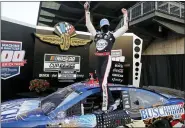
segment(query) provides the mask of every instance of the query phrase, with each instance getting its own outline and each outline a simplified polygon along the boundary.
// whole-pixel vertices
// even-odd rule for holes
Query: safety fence
[[[132,7],[128,9],[129,19],[129,21],[131,21],[137,18],[147,14],[154,11],[158,11],[171,15],[176,16],[174,17],[184,18],[184,13],[185,9],[184,8],[184,4],[180,2],[174,2],[158,1],[148,1],[146,2],[140,2],[138,3]]]
[[[180,2],[176,2],[160,1],[149,1],[145,2],[140,2],[136,4],[130,8],[128,10],[128,19],[130,22],[135,20],[152,12],[156,11],[170,15],[176,17],[184,19],[185,16],[184,13],[185,12],[184,3]],[[120,22],[120,23],[117,28],[121,27],[123,24],[123,18]]]

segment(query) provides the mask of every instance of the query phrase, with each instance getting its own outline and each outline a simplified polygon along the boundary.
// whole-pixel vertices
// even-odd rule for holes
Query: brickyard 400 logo
[[[25,55],[25,51],[23,50],[22,49],[22,42],[14,41],[9,41],[1,40],[1,79],[4,79],[5,80],[18,75],[20,74],[20,68],[22,65],[23,67],[26,62],[26,60],[24,60]]]

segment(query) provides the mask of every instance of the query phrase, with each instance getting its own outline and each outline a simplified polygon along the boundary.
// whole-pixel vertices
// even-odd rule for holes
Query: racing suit
[[[124,15],[124,25],[116,31],[117,32],[112,33],[109,31],[106,33],[100,32],[96,32],[96,31],[90,19],[90,13],[87,9],[86,12],[86,25],[89,31],[92,35],[94,37],[94,41],[96,45],[96,51],[95,53],[97,61],[96,72],[99,81],[99,85],[100,85],[103,98],[102,110],[106,112],[107,108],[114,104],[114,100],[112,96],[111,92],[107,86],[107,80],[111,66],[112,59],[111,58],[111,50],[115,41],[116,38],[123,35],[128,29],[127,15]]]

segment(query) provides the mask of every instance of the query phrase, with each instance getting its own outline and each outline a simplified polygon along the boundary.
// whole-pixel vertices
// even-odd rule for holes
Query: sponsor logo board
[[[14,41],[9,41],[1,40],[1,79],[5,79],[4,80],[11,78],[20,74],[20,67],[24,66],[26,64],[26,60],[24,60],[25,55],[25,51],[23,50],[22,49],[22,42]]]
[[[44,59],[44,72],[55,72],[59,73],[57,75],[59,81],[61,82],[66,81],[64,82],[71,80],[69,81],[76,79],[78,77],[76,73],[79,72],[80,72],[80,60],[81,60],[80,56],[73,55],[69,55],[53,54],[45,54]],[[54,77],[53,75],[52,77]]]
[[[65,70],[66,68],[66,71],[73,70],[77,72],[80,72],[80,56],[71,55],[67,55],[53,54],[45,54],[44,59],[44,72],[57,72],[62,69]]]

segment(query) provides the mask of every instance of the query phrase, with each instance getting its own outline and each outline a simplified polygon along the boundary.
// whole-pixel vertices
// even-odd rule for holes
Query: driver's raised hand
[[[85,2],[84,7],[84,8],[86,11],[89,10],[90,7],[89,2]]]
[[[124,15],[127,15],[128,13],[126,9],[124,8],[121,9],[121,10]]]

